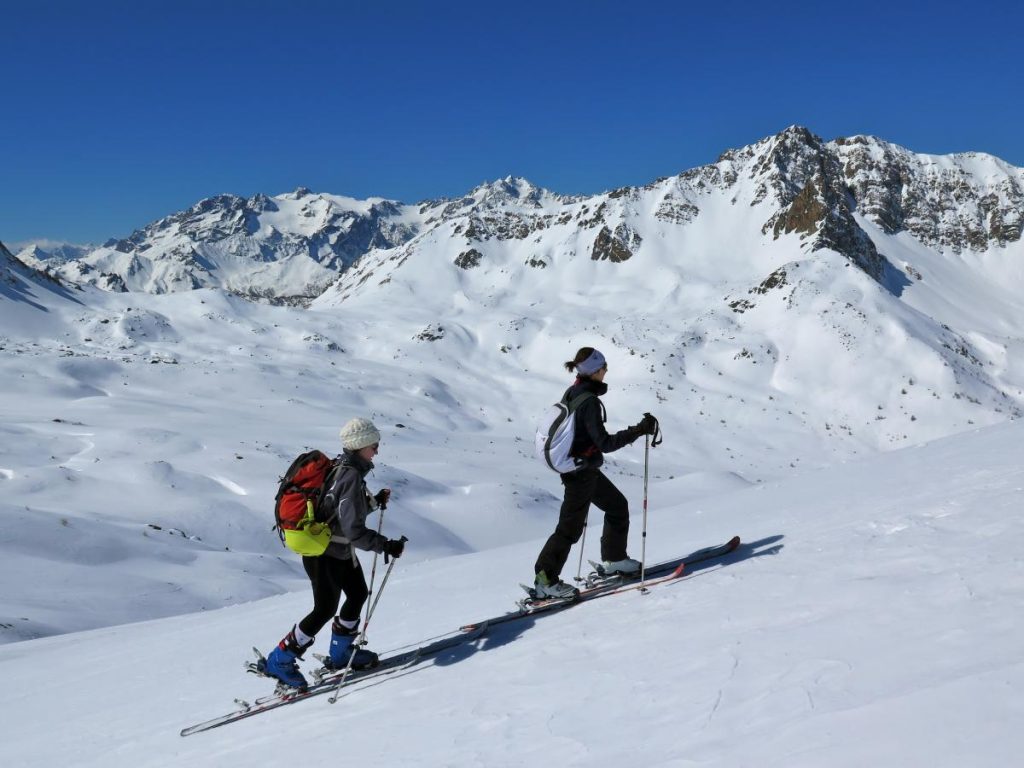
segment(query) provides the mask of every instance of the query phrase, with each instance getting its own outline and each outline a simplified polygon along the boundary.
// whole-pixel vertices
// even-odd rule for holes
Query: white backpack
[[[571,472],[577,469],[576,459],[569,455],[573,443],[575,431],[575,412],[584,401],[595,396],[592,392],[584,392],[570,401],[562,400],[546,411],[539,421],[535,437],[535,446],[538,457],[551,469],[559,473]]]

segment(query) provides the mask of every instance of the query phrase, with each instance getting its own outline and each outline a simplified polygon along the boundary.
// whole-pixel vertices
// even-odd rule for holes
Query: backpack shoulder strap
[[[353,467],[346,455],[343,454],[331,460],[331,465],[326,474],[317,502],[316,516],[319,522],[323,522],[330,523],[336,515],[336,510],[323,510],[323,504],[334,484],[338,475],[346,469]]]
[[[570,413],[574,412],[587,400],[596,396],[593,392],[585,391],[570,400],[567,392],[562,402],[566,405],[568,410]]]

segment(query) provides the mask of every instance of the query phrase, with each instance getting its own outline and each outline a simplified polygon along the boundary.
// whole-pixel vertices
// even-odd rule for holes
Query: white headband
[[[606,365],[606,361],[601,352],[595,349],[589,357],[581,363],[577,364],[576,368],[579,373],[586,376],[592,375],[598,371]]]

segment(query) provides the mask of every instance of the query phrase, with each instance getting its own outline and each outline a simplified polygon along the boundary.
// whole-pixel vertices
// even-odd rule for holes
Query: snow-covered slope
[[[180,728],[228,710],[235,696],[251,699],[267,689],[267,683],[243,673],[241,662],[251,644],[266,649],[306,606],[305,592],[210,612],[0,647],[0,670],[10,689],[0,731],[8,764],[23,766],[252,766],[294,761],[300,740],[302,760],[398,766],[628,763],[655,766],[898,766],[930,768],[1012,764],[1024,745],[1018,721],[1024,712],[1024,649],[1019,642],[1024,576],[1021,564],[1024,431],[1014,423],[691,503],[674,502],[674,482],[656,482],[651,492],[649,557],[667,559],[738,532],[750,544],[726,562],[697,570],[675,586],[598,601],[563,613],[495,627],[481,641],[327,704],[324,696],[184,740]],[[541,543],[536,540],[433,562],[399,561],[369,631],[373,646],[381,651],[414,644],[511,606],[517,579]],[[495,518],[491,523],[515,535],[512,522]],[[131,552],[143,558],[141,539]]]

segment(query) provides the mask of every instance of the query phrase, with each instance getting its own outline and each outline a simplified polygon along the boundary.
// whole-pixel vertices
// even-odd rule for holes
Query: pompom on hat
[[[363,418],[355,418],[346,423],[340,430],[340,436],[343,447],[350,451],[356,451],[380,442],[381,437],[379,431],[370,420]]]

